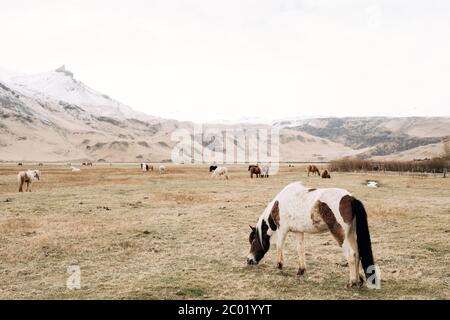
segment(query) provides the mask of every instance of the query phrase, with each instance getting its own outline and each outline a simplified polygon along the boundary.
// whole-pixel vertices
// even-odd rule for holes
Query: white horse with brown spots
[[[361,284],[363,280],[359,273],[361,261],[367,284],[373,287],[373,280],[377,286],[379,282],[379,273],[374,264],[366,212],[362,203],[345,190],[336,188],[318,189],[307,189],[299,181],[288,185],[270,202],[257,222],[256,227],[252,227],[249,239],[251,245],[250,252],[247,257],[247,263],[251,265],[258,263],[269,249],[270,245],[270,239],[273,234],[277,234],[277,257],[279,270],[283,267],[283,248],[286,236],[288,232],[296,233],[298,241],[299,264],[298,275],[303,275],[306,269],[304,242],[304,233],[318,233],[329,231],[342,248],[350,269],[350,279],[348,287]]]
[[[23,171],[19,172],[17,178],[18,178],[19,188],[19,192],[23,192],[23,187],[25,183],[26,185],[26,192],[31,192],[32,190],[32,182],[36,180],[40,180],[40,178],[41,174],[39,170],[30,170],[26,171]]]

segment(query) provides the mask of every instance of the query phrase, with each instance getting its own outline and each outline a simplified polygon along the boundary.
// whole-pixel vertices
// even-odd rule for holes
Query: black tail
[[[352,201],[352,211],[354,216],[356,220],[356,231],[358,248],[359,254],[366,278],[367,279],[375,272],[374,265],[374,261],[371,244],[371,240],[369,230],[367,219],[367,214],[363,205],[360,200],[354,199]],[[367,269],[372,266],[372,269]]]

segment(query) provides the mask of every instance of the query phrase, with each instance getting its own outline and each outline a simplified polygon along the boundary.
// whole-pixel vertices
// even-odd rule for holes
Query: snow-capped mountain
[[[150,116],[139,112],[96,91],[74,78],[73,73],[62,67],[53,71],[32,75],[26,75],[0,69],[0,160],[28,161],[32,160],[57,161],[76,159],[85,159],[119,161],[136,161],[148,159],[163,160],[170,158],[171,144],[169,133],[179,126],[179,122]]]
[[[71,71],[67,70],[64,65],[52,71],[36,74],[28,75],[9,72],[0,72],[0,82],[3,82],[11,88],[27,96],[36,98],[44,101],[53,100],[77,106],[82,108],[93,115],[104,116],[121,119],[128,119],[132,118],[150,120],[154,120],[154,118],[142,113],[135,111],[128,106],[112,99],[108,96],[92,89],[76,79]]]
[[[33,75],[21,74],[0,69],[0,161],[68,161],[87,159],[94,161],[169,161],[175,141],[171,141],[171,134],[178,128],[192,130],[194,123],[159,118],[141,113],[85,85],[63,66],[55,70]],[[344,118],[318,117],[313,119],[293,118],[271,121],[266,119],[242,118],[234,122],[220,121],[204,125],[221,132],[227,129],[269,128],[273,126],[280,130],[280,161],[324,161],[354,155],[376,158],[414,159],[439,155],[442,150],[441,138],[450,135],[450,118],[441,117],[435,118]],[[201,148],[211,145],[200,141],[193,141],[194,152],[202,154]]]

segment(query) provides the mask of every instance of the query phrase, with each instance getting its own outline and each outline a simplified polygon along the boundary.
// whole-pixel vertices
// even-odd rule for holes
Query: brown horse
[[[250,176],[252,179],[254,174],[255,174],[257,178],[261,177],[261,170],[259,166],[253,166],[251,168],[249,167],[250,172]]]
[[[327,170],[324,170],[321,176],[323,179],[330,179],[331,177]]]
[[[318,168],[314,165],[309,165],[307,168],[308,177],[311,172],[314,176],[317,173],[318,176],[320,176],[320,172]]]

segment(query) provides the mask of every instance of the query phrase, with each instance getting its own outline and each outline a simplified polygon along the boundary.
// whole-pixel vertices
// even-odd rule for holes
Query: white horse
[[[26,184],[26,192],[31,192],[32,190],[32,182],[36,180],[40,180],[41,172],[38,170],[30,170],[26,171],[22,171],[18,173],[19,191],[19,192],[23,192],[23,185]]]
[[[160,165],[159,168],[159,172],[160,174],[164,174],[166,171],[166,167],[164,165]]]
[[[75,167],[71,166],[73,167],[70,167],[72,172],[79,172],[82,170],[79,168]]]
[[[264,178],[268,178],[269,176],[269,166],[266,165],[262,167],[261,170],[261,177]]]
[[[345,190],[336,188],[318,189],[307,189],[299,181],[288,185],[270,202],[259,219],[256,226],[252,228],[249,239],[251,245],[250,252],[247,257],[247,263],[251,265],[258,263],[269,249],[271,236],[275,233],[277,234],[277,265],[280,270],[283,266],[283,248],[287,232],[293,232],[297,234],[298,244],[299,264],[298,275],[303,275],[306,270],[304,242],[304,233],[320,233],[328,230],[342,248],[350,269],[350,280],[347,286],[350,287],[361,284],[363,280],[359,273],[360,259],[368,286],[373,287],[373,280],[377,286],[379,282],[379,272],[374,263],[366,212],[362,203]]]
[[[211,178],[212,177],[215,178],[223,176],[225,179],[229,179],[228,170],[226,167],[217,167],[212,174]]]

